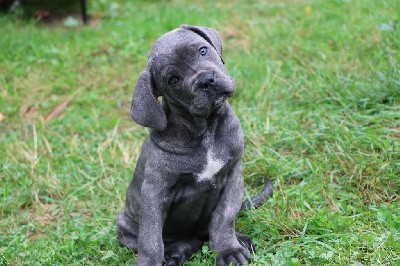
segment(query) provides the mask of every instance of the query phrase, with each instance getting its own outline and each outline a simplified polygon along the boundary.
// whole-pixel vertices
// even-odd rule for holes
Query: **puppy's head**
[[[222,57],[222,44],[218,32],[210,28],[184,25],[160,37],[156,42],[151,50],[146,68],[140,76],[134,92],[131,108],[131,117],[139,124],[161,131],[165,129],[167,125],[166,116],[156,97],[162,96],[168,105],[177,108],[194,117],[207,117],[217,109],[224,105],[227,98],[233,95],[234,89],[234,81],[226,71]]]

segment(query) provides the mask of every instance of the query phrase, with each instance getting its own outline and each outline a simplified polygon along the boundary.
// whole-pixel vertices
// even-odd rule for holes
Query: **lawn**
[[[328,0],[210,1],[89,1],[89,12],[96,18],[89,26],[67,27],[61,22],[45,23],[32,19],[22,19],[17,12],[0,17],[0,265],[132,265],[136,255],[118,244],[114,221],[123,207],[125,196],[142,143],[149,131],[130,120],[129,109],[133,88],[140,72],[144,68],[151,45],[160,35],[184,23],[212,27],[219,30],[224,41],[223,55],[229,72],[236,80],[236,94],[229,100],[240,120],[245,136],[244,176],[247,196],[257,194],[267,176],[273,180],[275,194],[263,207],[240,212],[235,224],[238,230],[253,237],[258,246],[252,265],[400,265],[400,3],[396,0]],[[187,265],[213,265],[216,255],[205,245]]]

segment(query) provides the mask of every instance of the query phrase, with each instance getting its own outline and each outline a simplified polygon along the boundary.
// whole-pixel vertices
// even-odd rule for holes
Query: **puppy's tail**
[[[250,199],[245,199],[242,204],[241,209],[242,210],[251,209],[252,207],[257,208],[264,204],[271,196],[272,198],[273,192],[272,181],[269,179],[267,179],[264,187],[263,191],[257,195],[253,197],[249,200]]]

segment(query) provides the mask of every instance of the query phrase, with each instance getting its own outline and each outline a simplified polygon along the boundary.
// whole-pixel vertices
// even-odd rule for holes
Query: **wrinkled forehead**
[[[151,50],[149,57],[149,61],[160,63],[166,63],[161,61],[179,60],[183,60],[188,59],[195,53],[196,53],[201,45],[208,45],[207,41],[197,34],[191,31],[186,30],[182,29],[177,29],[163,35],[156,41]]]
[[[171,53],[172,50],[177,49],[183,49],[186,47],[196,43],[207,43],[207,41],[197,34],[191,31],[179,28],[165,34],[158,38],[158,39],[153,46],[150,55],[156,55],[160,53],[167,54]]]

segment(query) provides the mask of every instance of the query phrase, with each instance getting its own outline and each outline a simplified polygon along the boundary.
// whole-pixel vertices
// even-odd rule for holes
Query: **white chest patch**
[[[213,178],[215,174],[216,174],[221,170],[224,165],[223,161],[215,157],[211,150],[208,150],[207,155],[207,162],[202,172],[197,175],[197,181],[201,182],[202,181],[209,180]]]

